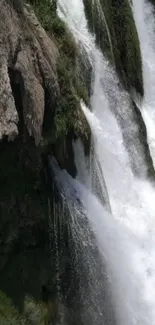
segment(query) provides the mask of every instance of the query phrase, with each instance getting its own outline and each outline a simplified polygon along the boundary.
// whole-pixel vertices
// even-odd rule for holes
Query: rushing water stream
[[[95,194],[92,188],[90,180],[92,176],[96,171],[94,167],[89,170],[79,141],[74,144],[75,158],[78,173],[77,180],[73,180],[66,172],[62,171],[52,161],[52,167],[57,177],[58,183],[66,199],[72,220],[72,229],[79,244],[81,240],[83,250],[87,249],[87,259],[91,261],[87,265],[88,275],[91,279],[88,293],[83,295],[85,310],[84,324],[139,325],[155,325],[155,196],[155,187],[147,178],[144,155],[137,137],[136,123],[134,124],[129,95],[124,90],[120,89],[116,73],[109,65],[107,61],[96,47],[94,39],[88,30],[82,0],[59,0],[59,14],[67,23],[75,38],[85,49],[92,65],[94,76],[92,84],[91,109],[90,111],[82,101],[81,107],[91,127],[93,142],[92,154],[99,164],[104,180],[101,184],[102,192],[107,196],[106,200],[111,208],[107,209]],[[155,117],[153,110],[155,98],[155,62],[153,26],[153,17],[150,21],[152,7],[142,1],[133,0],[133,9],[141,44],[143,59],[145,98],[141,108],[143,117],[147,127],[148,138],[153,159],[155,164],[154,148],[155,133],[154,129]],[[91,238],[91,231],[93,232],[103,264],[94,260],[94,242]],[[105,306],[108,301],[113,307],[106,312]],[[127,143],[130,138],[130,150],[127,149]],[[134,168],[139,171],[135,177]],[[102,270],[103,265],[105,266],[106,274]],[[106,289],[109,285],[109,296]],[[87,290],[83,286],[83,292]],[[84,222],[88,219],[88,223]]]

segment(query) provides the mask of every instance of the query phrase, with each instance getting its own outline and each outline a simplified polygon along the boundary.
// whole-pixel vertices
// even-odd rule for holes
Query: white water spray
[[[112,215],[107,213],[96,197],[90,193],[87,184],[86,188],[72,180],[69,186],[77,188],[80,194],[80,199],[83,203],[86,209],[88,218],[96,236],[101,253],[106,263],[110,278],[110,283],[113,293],[113,302],[117,317],[118,325],[155,325],[155,253],[154,249],[155,239],[155,233],[154,229],[155,219],[155,190],[152,185],[146,179],[146,170],[144,160],[135,131],[136,126],[133,122],[132,113],[130,109],[130,103],[128,94],[124,91],[120,90],[117,77],[114,71],[110,68],[108,63],[94,44],[94,39],[89,33],[87,27],[82,0],[76,0],[73,5],[73,0],[64,1],[59,0],[60,8],[63,7],[63,14],[61,10],[61,16],[68,24],[75,36],[76,40],[82,44],[91,58],[94,70],[94,82],[92,86],[93,94],[91,99],[92,113],[82,102],[81,106],[91,127],[94,142],[95,154],[100,164],[105,180],[112,212]],[[131,166],[131,153],[137,161],[143,179],[139,179],[134,176]],[[84,170],[84,160],[81,165],[80,160],[77,165],[79,181],[82,174],[89,178],[88,172]],[[129,137],[133,148],[132,153],[127,152],[123,131]],[[154,100],[148,90],[147,98],[149,103]],[[134,0],[134,3],[143,1]],[[76,151],[75,157],[79,156]],[[104,298],[101,304],[104,304]]]

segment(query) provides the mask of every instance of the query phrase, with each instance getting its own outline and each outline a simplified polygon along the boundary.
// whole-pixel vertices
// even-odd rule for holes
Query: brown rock
[[[0,140],[4,136],[8,136],[8,139],[12,139],[18,134],[18,130],[17,126],[18,122],[18,114],[13,96],[9,74],[10,70],[14,80],[17,73],[19,77],[21,96],[22,94],[23,119],[29,134],[34,137],[36,144],[40,142],[43,124],[45,95],[44,93],[47,88],[52,105],[55,101],[59,92],[59,88],[57,80],[56,66],[56,62],[58,51],[53,41],[48,36],[42,27],[31,9],[28,5],[24,7],[22,15],[20,14],[11,6],[10,2],[0,0]]]

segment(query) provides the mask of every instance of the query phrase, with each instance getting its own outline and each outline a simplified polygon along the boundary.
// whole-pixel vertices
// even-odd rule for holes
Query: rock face
[[[8,136],[8,138],[12,140],[17,134],[18,132],[17,126],[18,120],[18,114],[16,109],[11,87],[8,73],[8,69],[7,62],[4,56],[1,58],[0,67],[0,138],[1,140],[3,136]]]
[[[48,92],[49,109],[53,107],[59,93],[59,87],[57,78],[56,62],[59,50],[41,26],[33,12],[29,6],[23,6],[22,10],[16,10],[11,0],[5,1],[0,0],[0,141],[0,150],[1,154],[0,169],[0,252],[1,259],[0,272],[0,299],[3,312],[0,316],[0,324],[6,325],[11,324],[22,324],[11,312],[12,307],[8,305],[4,293],[12,299],[14,304],[22,309],[27,295],[42,302],[42,286],[48,286],[55,273],[55,267],[50,258],[48,228],[49,230],[48,215],[48,191],[46,187],[41,151],[38,145],[41,139],[45,107],[45,93]],[[47,320],[37,321],[37,324],[47,324]],[[41,315],[45,313],[47,307],[46,303]],[[50,320],[52,311],[50,306],[49,316]]]
[[[50,324],[55,316],[57,307],[56,270],[56,265],[54,249],[54,239],[49,233],[53,225],[53,215],[51,211],[49,202],[54,200],[51,193],[52,181],[48,179],[46,162],[48,154],[54,155],[62,168],[67,168],[72,175],[77,174],[74,162],[72,143],[73,138],[80,136],[86,142],[89,137],[88,125],[80,109],[80,99],[89,100],[87,89],[91,83],[84,63],[80,64],[80,58],[77,54],[77,47],[65,25],[56,15],[56,11],[51,13],[50,0],[29,1],[32,5],[42,3],[41,15],[36,11],[41,22],[44,15],[43,10],[48,11],[48,22],[44,25],[45,31],[36,17],[32,8],[21,0],[0,0],[0,148],[0,246],[0,302],[4,311],[3,316],[0,309],[0,324],[6,325],[10,324],[21,325],[21,316],[24,311],[26,302],[26,311],[30,304],[33,310],[32,319],[38,310],[43,321],[22,321],[22,324],[44,325]],[[20,316],[16,311],[12,317],[12,304],[8,296],[20,312]],[[26,318],[32,314],[30,309]]]
[[[143,85],[142,68],[142,64],[139,40],[130,4],[129,0],[102,0],[98,3],[97,1],[84,0],[86,15],[88,19],[88,23],[90,28],[95,34],[97,44],[99,45],[101,49],[111,62],[116,69],[121,81],[123,85],[129,92],[134,88],[142,97],[144,93]]]
[[[0,8],[0,139],[7,135],[9,139],[13,139],[18,133],[18,114],[12,92],[11,88],[10,75],[13,76],[20,85],[20,90],[22,94],[24,124],[26,125],[29,135],[32,135],[35,140],[36,144],[38,144],[41,138],[44,113],[45,94],[45,89],[47,89],[49,94],[51,103],[54,103],[59,92],[59,88],[57,80],[56,65],[56,60],[58,53],[58,51],[53,41],[48,36],[39,23],[36,17],[28,5],[24,7],[22,14],[17,12],[9,2],[10,1],[1,1]]]

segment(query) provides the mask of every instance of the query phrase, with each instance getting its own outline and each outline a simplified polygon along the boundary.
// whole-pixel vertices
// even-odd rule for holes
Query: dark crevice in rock
[[[24,0],[7,0],[8,3],[12,5],[12,6],[16,11],[17,13],[22,14],[23,14],[24,8]]]
[[[16,46],[15,52],[13,53],[13,57],[10,63],[10,64],[12,68],[16,65],[18,57],[19,52],[22,50],[21,44],[21,40],[19,37],[18,42]]]
[[[20,73],[19,72],[9,68],[9,72],[10,82],[15,103],[18,114],[19,120],[18,126],[19,136],[22,137],[24,129],[26,128],[24,123],[23,110],[23,91],[24,87],[22,78]]]
[[[65,140],[60,142],[59,141],[54,144],[53,149],[53,154],[56,158],[59,164],[61,169],[66,169],[71,176],[74,177],[75,177],[77,173],[74,159],[74,155],[72,143],[74,138],[74,135],[71,130],[70,132],[67,136]]]
[[[35,299],[41,299],[40,290],[41,283],[45,282],[44,278],[52,275],[47,275],[49,269],[51,273],[54,268],[51,264],[49,256],[48,226],[48,194],[46,186],[42,162],[39,151],[34,145],[34,141],[30,139],[25,142],[19,137],[15,142],[9,143],[4,139],[0,145],[1,156],[0,173],[0,183],[4,185],[0,189],[0,213],[1,217],[0,230],[0,254],[1,258],[0,273],[0,287],[5,292],[14,300],[15,304],[22,308],[26,294],[35,297]]]
[[[50,93],[49,92],[47,88],[45,88],[45,108],[44,113],[43,128],[42,133],[43,137],[50,133],[51,135],[52,133],[52,128],[54,128],[54,123],[55,109],[52,104],[51,101]]]

